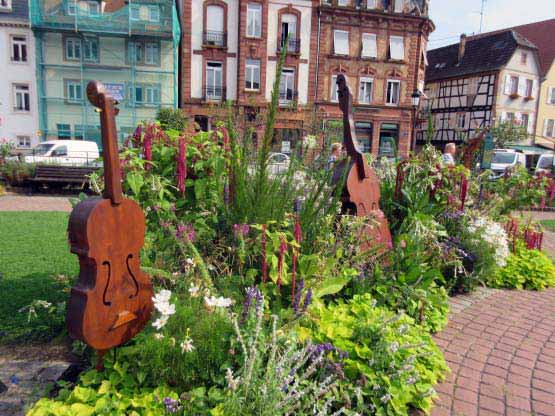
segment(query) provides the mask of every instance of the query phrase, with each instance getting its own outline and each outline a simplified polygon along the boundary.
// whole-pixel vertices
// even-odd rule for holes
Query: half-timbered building
[[[426,75],[425,97],[418,122],[417,135],[417,143],[422,144],[428,141],[439,147],[449,142],[460,143],[474,137],[478,131],[493,125],[498,121],[509,121],[525,127],[531,135],[535,130],[537,102],[539,91],[540,73],[537,50],[534,44],[513,30],[506,30],[488,34],[480,35],[468,38],[463,34],[459,43],[430,51],[427,56],[429,64]],[[433,125],[433,135],[429,138],[430,132],[430,121]]]

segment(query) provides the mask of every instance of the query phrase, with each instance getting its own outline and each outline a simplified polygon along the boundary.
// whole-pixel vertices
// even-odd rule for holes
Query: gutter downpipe
[[[320,6],[318,6],[318,24],[317,45],[316,67],[315,81],[314,102],[314,110],[316,113],[317,101],[317,89],[318,85],[319,65],[320,44],[321,26],[321,13]]]

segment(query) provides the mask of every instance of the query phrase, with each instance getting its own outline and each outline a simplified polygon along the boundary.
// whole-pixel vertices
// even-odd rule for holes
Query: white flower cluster
[[[508,238],[506,232],[502,226],[496,222],[487,218],[479,216],[477,216],[471,220],[468,227],[469,232],[489,244],[494,249],[496,262],[499,267],[505,267],[507,258],[509,255]]]
[[[212,309],[216,307],[226,308],[232,305],[232,300],[228,298],[211,296],[209,297],[205,296],[204,300],[206,305],[209,309]]]
[[[164,327],[167,323],[169,317],[175,313],[175,305],[169,303],[171,296],[171,291],[164,289],[154,296],[152,300],[154,304],[155,309],[159,312],[161,316],[153,322],[153,326],[158,330]]]

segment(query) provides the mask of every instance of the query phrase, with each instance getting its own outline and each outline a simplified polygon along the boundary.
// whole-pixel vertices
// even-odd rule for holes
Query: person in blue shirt
[[[444,152],[442,156],[443,164],[446,166],[454,166],[455,164],[456,147],[455,143],[447,143],[445,146]]]

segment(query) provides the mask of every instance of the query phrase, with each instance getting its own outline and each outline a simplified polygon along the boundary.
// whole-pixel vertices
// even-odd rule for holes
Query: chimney
[[[465,54],[467,38],[466,34],[461,34],[459,48],[458,59],[459,64],[462,60]]]

